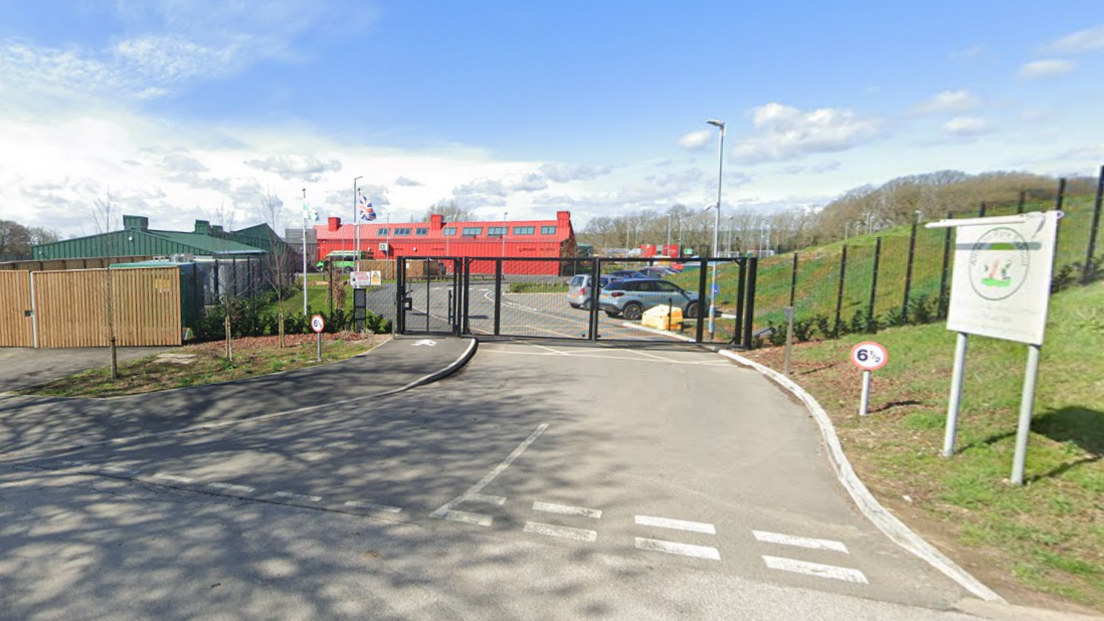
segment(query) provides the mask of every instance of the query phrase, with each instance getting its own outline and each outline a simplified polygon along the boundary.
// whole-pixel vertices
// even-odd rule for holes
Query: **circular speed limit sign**
[[[322,316],[317,314],[312,316],[311,321],[311,329],[316,333],[321,333],[324,329],[325,325],[324,320]]]
[[[878,343],[869,341],[856,344],[851,351],[850,360],[853,365],[865,371],[874,371],[882,368],[888,363],[889,357],[888,350],[882,345]]]

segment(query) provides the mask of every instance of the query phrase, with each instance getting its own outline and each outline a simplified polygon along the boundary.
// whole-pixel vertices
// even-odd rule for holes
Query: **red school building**
[[[403,223],[381,223],[377,221],[359,226],[360,248],[368,259],[394,259],[400,257],[475,257],[479,258],[526,257],[554,259],[576,257],[576,242],[569,211],[558,211],[556,220],[444,222],[442,215],[434,214],[429,222]],[[357,227],[352,224],[342,224],[340,217],[329,217],[326,225],[315,226],[317,235],[318,261],[322,261],[332,250],[356,250]],[[561,269],[558,262],[518,261],[504,264],[504,273],[559,275]],[[494,264],[489,262],[474,262],[471,269],[476,273],[494,273]]]

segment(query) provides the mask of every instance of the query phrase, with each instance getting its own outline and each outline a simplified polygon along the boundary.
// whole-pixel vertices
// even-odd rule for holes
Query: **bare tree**
[[[277,293],[280,300],[285,299],[290,293],[291,258],[287,246],[279,236],[279,231],[284,231],[290,219],[287,214],[282,200],[267,187],[259,198],[255,211],[258,218],[271,229],[269,244],[269,251],[265,256],[264,277],[269,280],[269,284]],[[307,252],[305,247],[302,252]]]
[[[106,307],[111,359],[111,380],[115,381],[118,377],[116,328],[114,313],[114,298],[113,275],[110,268],[111,259],[118,254],[120,237],[117,231],[122,213],[109,190],[103,197],[94,199],[88,211],[88,217],[96,233],[101,257],[104,261],[103,272],[104,276],[100,293]]]
[[[422,222],[429,222],[432,215],[442,215],[445,222],[457,222],[470,221],[473,217],[473,213],[468,209],[457,204],[455,200],[441,201],[430,206],[425,214],[421,219]]]

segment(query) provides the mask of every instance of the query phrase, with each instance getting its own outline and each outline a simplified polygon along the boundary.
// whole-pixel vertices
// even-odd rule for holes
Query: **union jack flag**
[[[377,216],[374,210],[370,199],[365,196],[361,196],[359,200],[358,209],[358,220],[368,222],[376,220]]]

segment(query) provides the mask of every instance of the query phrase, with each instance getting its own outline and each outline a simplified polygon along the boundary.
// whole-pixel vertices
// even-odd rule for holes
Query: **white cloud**
[[[1047,59],[1043,60],[1033,61],[1025,64],[1021,67],[1018,74],[1021,78],[1028,79],[1033,79],[1050,77],[1062,75],[1070,73],[1075,67],[1074,61],[1068,60]]]
[[[419,187],[425,185],[420,182],[410,179],[406,177],[400,176],[394,181],[395,185],[409,187]]]
[[[341,170],[342,166],[340,161],[332,160],[325,162],[313,156],[288,155],[286,156],[271,156],[263,160],[248,160],[244,162],[247,166],[276,174],[287,180],[299,180],[307,182],[318,182],[326,172],[335,172]]]
[[[943,125],[943,129],[948,133],[956,137],[966,137],[975,136],[987,133],[991,130],[987,119],[976,117],[956,117],[951,119]]]
[[[1056,52],[1070,54],[1079,54],[1098,49],[1104,49],[1104,23],[1100,26],[1079,31],[1057,40],[1048,45],[1047,49]]]
[[[576,165],[574,166],[550,163],[542,165],[537,172],[542,175],[550,181],[558,183],[567,183],[582,180],[590,180],[608,174],[613,169],[609,166]]]
[[[851,110],[827,108],[804,112],[797,108],[777,103],[770,103],[753,109],[754,135],[738,141],[734,155],[737,161],[750,164],[799,158],[812,153],[843,151],[876,137],[881,133],[881,120],[858,118]]]
[[[1104,161],[1104,142],[1103,142],[1072,149],[1061,154],[1060,158],[1064,160],[1074,160],[1087,161],[1093,163]]]
[[[979,106],[981,102],[977,96],[966,89],[943,91],[912,109],[914,114],[936,114],[961,112],[973,109]]]
[[[701,130],[686,134],[679,139],[679,146],[687,150],[695,151],[704,149],[712,142],[715,132],[707,130]]]
[[[841,162],[837,161],[830,161],[821,164],[804,166],[802,165],[791,165],[781,168],[779,172],[785,175],[808,175],[821,174],[840,170],[842,166]]]

